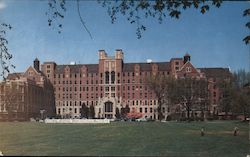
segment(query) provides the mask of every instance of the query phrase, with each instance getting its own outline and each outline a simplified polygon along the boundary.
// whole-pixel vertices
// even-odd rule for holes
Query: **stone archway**
[[[110,119],[114,118],[113,117],[113,103],[110,101],[108,101],[104,103],[104,117]]]

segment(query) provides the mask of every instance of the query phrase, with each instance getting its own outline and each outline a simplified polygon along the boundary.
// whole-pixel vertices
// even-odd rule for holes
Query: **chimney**
[[[115,56],[116,59],[122,59],[123,61],[123,53],[122,49],[116,49]]]
[[[107,52],[106,54],[105,50],[99,50],[99,59],[105,59],[107,56]]]

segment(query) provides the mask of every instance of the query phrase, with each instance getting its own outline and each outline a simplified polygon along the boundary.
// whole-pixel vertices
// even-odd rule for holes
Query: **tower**
[[[186,62],[190,62],[191,58],[189,54],[187,52],[184,57],[184,65]]]
[[[38,59],[37,58],[34,60],[34,64],[33,65],[37,72],[41,71],[40,70],[40,63]]]

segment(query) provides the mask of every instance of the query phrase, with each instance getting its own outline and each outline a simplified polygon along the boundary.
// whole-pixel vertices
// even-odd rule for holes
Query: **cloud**
[[[6,3],[2,0],[0,0],[0,10],[1,10],[7,7]]]

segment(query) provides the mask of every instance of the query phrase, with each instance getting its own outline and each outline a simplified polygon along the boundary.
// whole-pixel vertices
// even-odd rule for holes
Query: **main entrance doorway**
[[[105,106],[104,113],[105,118],[112,119],[113,117],[113,103],[109,101],[107,102],[105,102],[104,108]]]

